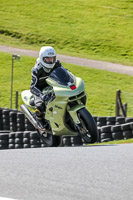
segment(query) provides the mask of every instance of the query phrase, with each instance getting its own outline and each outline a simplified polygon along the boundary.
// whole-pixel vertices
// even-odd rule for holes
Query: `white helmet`
[[[52,69],[54,67],[56,60],[56,53],[53,47],[49,46],[43,46],[40,50],[39,55],[39,59],[41,63],[44,67],[48,69]],[[53,60],[49,62],[45,61],[48,59],[46,58],[53,58]]]

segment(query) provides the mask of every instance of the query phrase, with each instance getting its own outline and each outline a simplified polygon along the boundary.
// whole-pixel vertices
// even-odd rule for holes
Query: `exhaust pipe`
[[[39,129],[41,131],[47,132],[45,128],[41,127],[39,123],[36,121],[31,112],[27,107],[25,104],[23,104],[20,106],[21,110],[28,119],[36,129]]]

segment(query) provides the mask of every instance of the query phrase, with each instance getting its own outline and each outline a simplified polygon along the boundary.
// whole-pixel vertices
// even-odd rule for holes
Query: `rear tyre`
[[[62,140],[61,136],[59,136],[53,135],[53,136],[52,140],[53,138],[52,147],[57,147],[62,145]]]
[[[39,130],[37,130],[38,135],[42,141],[47,147],[51,147],[52,145],[52,134],[46,133],[45,132],[43,133]]]
[[[46,147],[55,147],[60,146],[61,142],[61,137],[59,136],[55,136],[51,134],[53,133],[49,134],[51,133],[45,133],[44,131],[44,134],[39,131],[41,130],[37,130],[39,136],[43,143],[43,145],[44,143]]]
[[[99,141],[98,131],[97,130],[97,126],[94,119],[87,109],[85,108],[84,108],[78,111],[78,113],[79,119],[81,123],[81,128],[80,126],[81,130],[80,128],[81,131],[79,131],[82,138],[84,139],[85,143],[94,143]]]

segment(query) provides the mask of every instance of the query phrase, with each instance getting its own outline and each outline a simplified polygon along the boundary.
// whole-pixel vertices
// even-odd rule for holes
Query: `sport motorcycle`
[[[98,142],[98,135],[97,126],[93,117],[90,112],[86,109],[87,97],[85,90],[85,86],[84,81],[80,78],[75,76],[69,71],[63,67],[58,67],[52,71],[52,72],[49,76],[45,78],[41,78],[41,81],[46,80],[48,86],[42,90],[43,94],[50,95],[48,100],[44,102],[46,109],[44,113],[45,121],[44,127],[42,127],[36,117],[35,110],[36,108],[34,102],[34,95],[28,90],[24,90],[21,94],[22,99],[24,103],[20,106],[21,110],[36,129],[39,136],[45,145],[49,147],[52,146],[59,146],[61,143],[61,138],[64,136],[68,137],[73,136],[77,136],[81,138],[85,143],[93,143]]]

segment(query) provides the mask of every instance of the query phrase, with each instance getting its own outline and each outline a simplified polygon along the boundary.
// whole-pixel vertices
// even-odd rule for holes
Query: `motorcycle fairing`
[[[35,98],[33,96],[33,94],[29,91],[31,90],[25,90],[21,92],[21,97],[25,105],[26,104],[28,106],[32,107],[33,109],[34,107],[30,105],[30,101]]]

